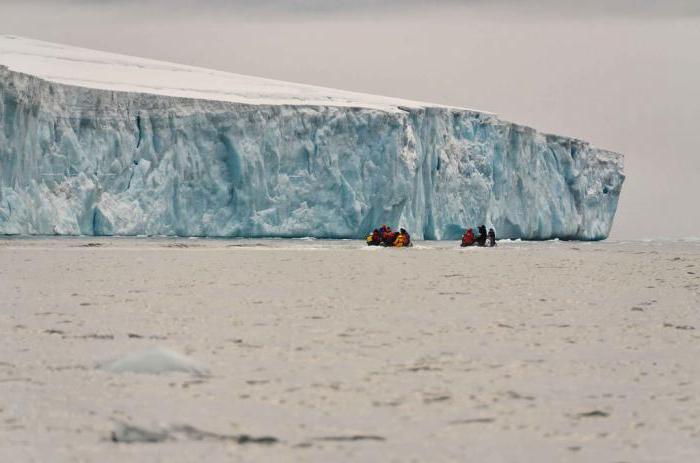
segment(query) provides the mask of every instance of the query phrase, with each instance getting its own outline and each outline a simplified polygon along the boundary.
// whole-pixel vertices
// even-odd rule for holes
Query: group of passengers
[[[406,230],[402,227],[398,232],[392,231],[391,226],[383,225],[378,229],[374,229],[372,233],[367,238],[367,244],[370,246],[399,247],[410,247],[412,244],[410,236]]]
[[[404,228],[400,228],[398,232],[392,230],[390,226],[383,225],[378,229],[374,229],[371,234],[366,237],[367,246],[399,247],[410,247],[412,244],[410,236]],[[462,238],[461,243],[461,247],[478,246],[492,247],[496,246],[496,239],[495,232],[493,228],[486,229],[484,225],[478,226],[478,234],[476,237],[472,228],[467,229]]]
[[[485,226],[483,225],[478,227],[478,236],[475,236],[472,228],[467,229],[462,238],[461,247],[480,246],[492,247],[496,246],[496,238],[494,228],[489,228],[488,233]]]

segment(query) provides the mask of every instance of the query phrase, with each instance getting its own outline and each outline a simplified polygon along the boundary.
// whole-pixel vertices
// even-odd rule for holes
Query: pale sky
[[[577,137],[624,154],[627,175],[611,238],[679,237],[700,236],[700,33],[700,0],[464,0],[431,1],[409,0],[97,0],[0,0],[0,32],[9,34],[271,78],[481,109],[544,131]]]

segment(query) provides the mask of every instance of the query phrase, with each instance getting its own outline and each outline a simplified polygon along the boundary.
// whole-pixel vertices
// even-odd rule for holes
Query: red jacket
[[[471,229],[470,229],[463,235],[462,240],[462,244],[467,246],[472,245],[476,242],[475,237]]]

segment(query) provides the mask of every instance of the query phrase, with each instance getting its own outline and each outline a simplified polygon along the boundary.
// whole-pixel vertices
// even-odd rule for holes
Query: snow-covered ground
[[[31,239],[0,240],[0,461],[113,461],[555,461],[691,462],[700,459],[700,361],[700,241],[502,243],[495,249],[458,249],[454,243],[419,242],[415,248],[401,250],[369,248],[357,241],[152,239],[119,238]],[[191,373],[129,373],[146,365],[188,369]]]

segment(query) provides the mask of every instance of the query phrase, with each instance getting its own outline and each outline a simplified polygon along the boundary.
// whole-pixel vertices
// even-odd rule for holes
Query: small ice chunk
[[[114,360],[107,362],[98,365],[98,368],[115,373],[124,373],[126,372],[135,373],[158,374],[172,372],[182,372],[200,376],[205,376],[209,374],[207,369],[194,361],[185,356],[161,347],[153,347],[148,349],[127,354]]]
[[[168,441],[182,441],[186,440],[199,441],[208,440],[226,442],[233,442],[239,444],[254,444],[269,445],[278,443],[280,439],[270,436],[261,436],[257,437],[244,434],[237,435],[221,434],[214,432],[204,431],[189,425],[172,425],[168,427],[158,426],[152,429],[148,429],[121,422],[111,434],[111,439],[113,442],[126,443],[156,443]]]
[[[150,430],[122,423],[112,432],[111,439],[113,442],[134,443],[152,443],[163,442],[172,438],[166,429]]]

